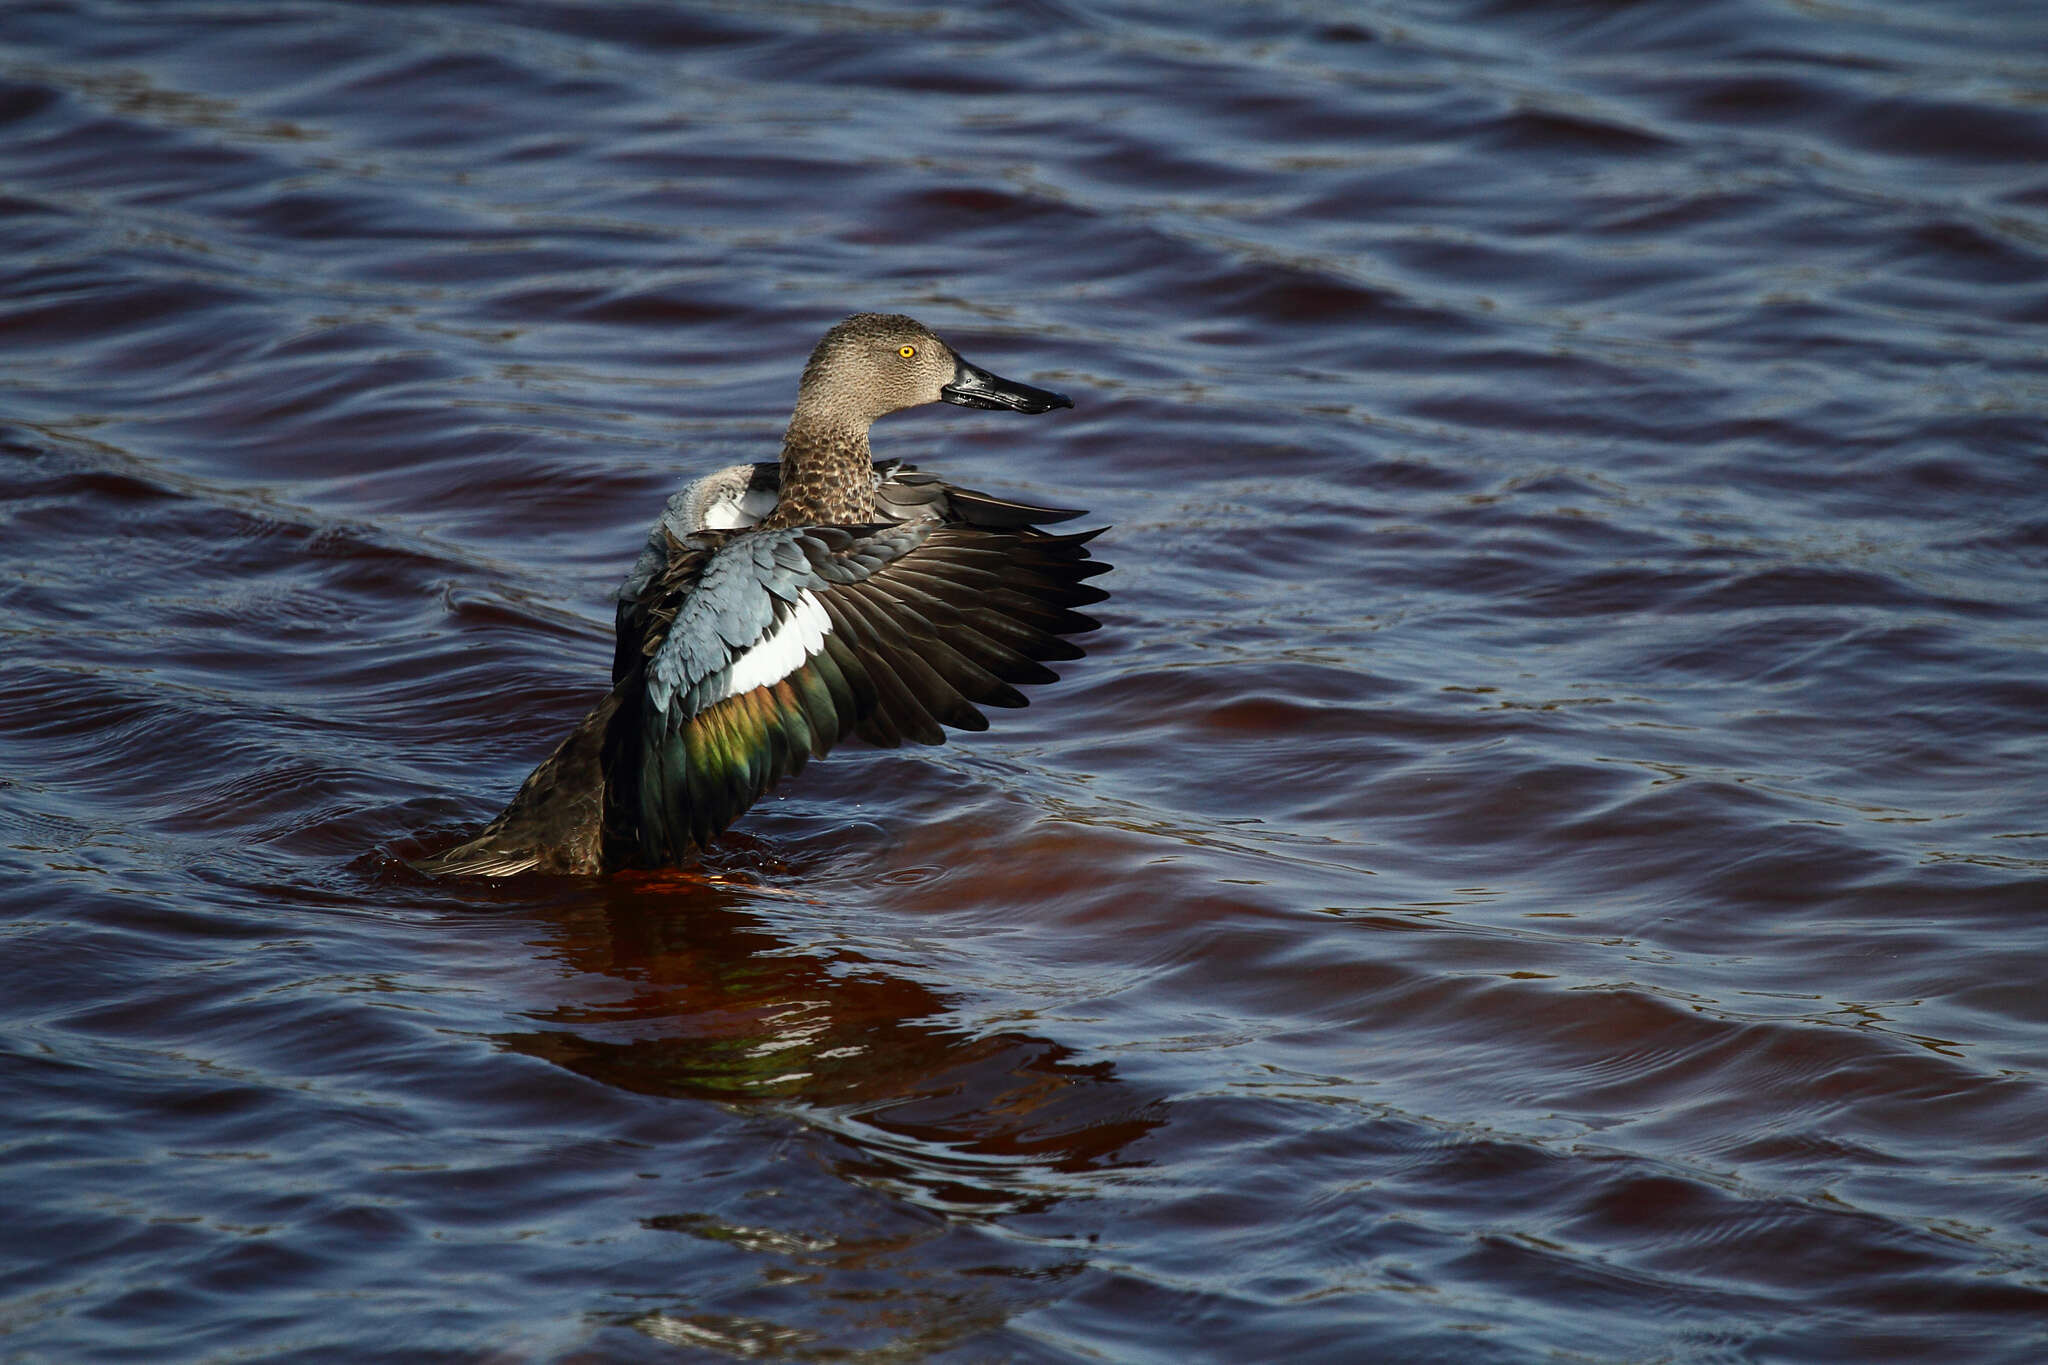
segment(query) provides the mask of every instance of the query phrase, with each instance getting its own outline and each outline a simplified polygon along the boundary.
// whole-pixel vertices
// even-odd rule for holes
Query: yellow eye
[[[899,350],[899,355],[907,359],[914,358],[917,353],[916,348],[910,345],[904,345]]]

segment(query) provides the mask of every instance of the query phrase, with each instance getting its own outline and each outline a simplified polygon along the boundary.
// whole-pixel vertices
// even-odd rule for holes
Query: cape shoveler
[[[941,728],[986,729],[979,706],[1023,707],[1016,684],[1056,681],[1045,661],[1082,657],[1066,638],[1098,627],[1076,609],[1108,596],[1085,580],[1109,569],[1084,547],[1099,531],[1055,535],[1039,528],[1083,513],[1018,503],[953,486],[904,464],[873,460],[868,428],[884,414],[932,402],[1036,414],[1073,406],[1066,396],[998,377],[971,364],[927,328],[903,315],[856,314],[829,330],[808,359],[778,462],[721,469],[673,495],[619,592],[612,691],[530,775],[508,807],[475,837],[417,865],[436,874],[600,873],[627,866],[668,866],[692,856],[774,785],[851,733],[877,745],[944,742]]]

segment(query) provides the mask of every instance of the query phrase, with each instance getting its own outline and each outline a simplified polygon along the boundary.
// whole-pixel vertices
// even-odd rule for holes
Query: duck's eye
[[[899,355],[905,359],[914,358],[918,352],[913,345],[903,345],[899,350]]]

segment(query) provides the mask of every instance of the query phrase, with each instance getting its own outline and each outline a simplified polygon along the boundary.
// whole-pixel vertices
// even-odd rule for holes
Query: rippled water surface
[[[2048,18],[2038,6],[1862,0],[1177,5],[12,3],[0,10],[0,1170],[0,1360],[2006,1361],[2048,1359]],[[476,827],[605,685],[613,588],[665,495],[697,470],[772,454],[809,344],[839,315],[907,310],[996,371],[1073,393],[1077,410],[1035,419],[937,408],[885,421],[875,445],[967,484],[1092,510],[1114,593],[1089,658],[990,730],[939,749],[839,752],[746,816],[696,873],[492,885],[431,882],[402,861]]]

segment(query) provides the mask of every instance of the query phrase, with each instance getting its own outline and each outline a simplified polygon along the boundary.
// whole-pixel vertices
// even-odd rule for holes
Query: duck
[[[617,593],[611,690],[528,776],[505,809],[474,836],[412,865],[433,876],[595,875],[688,865],[768,791],[850,737],[881,747],[944,743],[946,729],[986,730],[983,709],[1026,706],[1020,687],[1058,681],[1049,664],[1085,656],[1073,639],[1101,625],[1079,610],[1109,597],[1089,580],[1110,570],[1087,546],[1104,531],[1047,531],[1086,512],[1024,503],[954,485],[911,464],[873,457],[869,429],[881,416],[932,403],[1036,415],[1074,406],[1067,396],[982,370],[924,325],[903,314],[856,313],[827,330],[805,363],[778,460],[726,465],[669,497]]]

